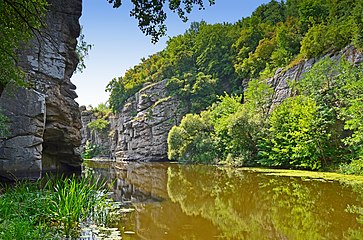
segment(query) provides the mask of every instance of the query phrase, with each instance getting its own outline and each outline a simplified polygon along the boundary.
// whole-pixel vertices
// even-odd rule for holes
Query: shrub
[[[99,132],[103,131],[109,126],[110,122],[107,120],[100,118],[98,119],[97,119],[88,123],[87,126],[93,131],[99,131]]]
[[[354,160],[350,163],[343,163],[339,165],[339,172],[345,174],[363,175],[363,158],[359,160]]]
[[[264,165],[285,167],[292,168],[315,169],[319,169],[326,160],[326,147],[330,137],[325,125],[323,115],[319,112],[319,108],[315,101],[308,97],[304,96],[298,96],[287,99],[273,111],[269,119],[271,128],[269,130],[268,137],[259,142],[260,152],[259,151],[260,158],[259,162]]]
[[[187,114],[182,120],[180,126],[174,126],[169,133],[168,138],[168,158],[172,160],[209,163],[213,161],[216,157],[214,149],[212,140],[210,137],[210,133],[211,129],[202,117],[196,114]]]
[[[90,159],[96,156],[101,153],[99,146],[93,144],[89,141],[86,141],[86,143],[84,147],[83,153],[81,154],[83,159]]]

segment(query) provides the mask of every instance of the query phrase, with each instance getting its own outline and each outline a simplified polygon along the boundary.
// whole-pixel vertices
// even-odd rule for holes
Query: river
[[[298,240],[339,239],[363,239],[363,190],[361,186],[344,185],[331,181],[304,179],[297,177],[272,176],[267,174],[238,170],[231,168],[201,165],[183,165],[172,163],[129,163],[89,162],[87,171],[91,171],[94,175],[107,178],[114,193],[113,198],[119,201],[129,202],[136,211],[120,216],[118,227],[123,233],[123,239],[171,240],[186,239],[208,240],[213,239],[294,239]]]

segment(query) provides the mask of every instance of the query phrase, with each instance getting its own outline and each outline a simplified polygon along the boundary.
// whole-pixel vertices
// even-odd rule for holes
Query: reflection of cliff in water
[[[122,239],[146,239],[151,240],[155,239],[159,240],[182,239],[212,239],[219,234],[212,222],[200,216],[189,216],[185,214],[178,203],[174,203],[169,199],[167,190],[168,172],[168,168],[173,167],[174,164],[162,163],[117,163],[111,162],[106,163],[90,162],[86,165],[88,165],[93,174],[102,178],[106,178],[111,185],[114,192],[114,196],[115,200],[131,201],[135,211],[127,214],[127,218],[121,219],[119,228],[136,232],[136,235],[125,235]]]
[[[118,201],[131,202],[135,203],[140,202],[151,202],[160,201],[167,196],[166,188],[167,174],[165,165],[157,163],[149,164],[151,163],[135,163],[103,162],[97,162],[89,161],[87,164],[94,175],[106,180],[107,180],[113,192],[113,198]]]
[[[163,163],[113,163],[93,170],[97,174],[114,181],[112,186],[115,192],[115,199],[131,201],[136,210],[119,224],[127,230],[135,231],[136,235],[122,237],[127,239],[253,239],[358,239],[363,231],[351,206],[359,210],[362,205],[358,194],[349,187],[344,187],[337,183],[313,181],[304,181],[299,178],[279,177],[211,166],[197,165],[183,165]]]

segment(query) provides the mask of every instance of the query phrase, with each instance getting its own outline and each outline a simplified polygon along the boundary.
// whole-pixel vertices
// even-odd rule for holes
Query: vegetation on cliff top
[[[290,168],[319,169],[341,164],[341,171],[358,173],[362,165],[362,135],[362,70],[353,66],[345,60],[337,61],[324,60],[314,66],[299,83],[290,83],[296,96],[288,99],[278,106],[271,107],[273,91],[264,79],[273,75],[278,68],[291,66],[302,60],[317,57],[340,50],[351,43],[358,49],[363,48],[363,17],[363,2],[356,0],[335,1],[331,0],[289,0],[285,2],[272,0],[256,9],[250,17],[245,18],[234,24],[221,24],[193,23],[185,34],[171,38],[164,50],[145,59],[138,65],[127,71],[123,77],[113,79],[106,88],[111,92],[109,102],[114,111],[120,110],[127,99],[138,91],[147,82],[156,82],[169,78],[167,86],[169,95],[178,97],[192,114],[186,115],[179,126],[172,129],[169,135],[169,158],[175,160],[226,163],[234,165],[261,165]],[[248,81],[248,89],[243,89]],[[354,164],[347,165],[352,159]]]
[[[362,34],[363,30],[363,21],[362,17],[363,7],[362,1],[354,0],[335,1],[331,0],[290,0],[283,2],[272,0],[267,4],[263,4],[254,11],[250,17],[244,18],[233,24],[222,24],[192,23],[186,33],[172,38],[168,41],[167,46],[164,50],[147,58],[142,60],[140,64],[127,71],[124,76],[112,80],[106,88],[110,93],[109,103],[114,112],[120,109],[128,98],[134,94],[147,82],[156,82],[166,79],[170,79],[171,95],[176,94],[184,100],[192,112],[199,112],[215,101],[215,95],[223,95],[224,91],[230,94],[242,94],[242,79],[265,78],[272,75],[278,68],[293,64],[301,60],[318,56],[331,52],[337,51],[350,44],[354,44],[358,48],[363,48]],[[199,103],[192,107],[192,103]]]

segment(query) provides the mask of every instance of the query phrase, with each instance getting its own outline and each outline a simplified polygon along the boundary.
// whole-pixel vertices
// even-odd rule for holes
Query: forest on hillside
[[[169,79],[167,86],[169,95],[178,97],[190,113],[184,117],[180,125],[174,127],[169,134],[169,158],[173,160],[250,166],[259,165],[278,167],[308,169],[319,169],[339,166],[343,172],[360,173],[363,159],[363,74],[361,66],[354,66],[343,58],[339,61],[323,59],[304,75],[302,81],[289,83],[295,94],[280,105],[271,109],[272,89],[265,80],[273,76],[278,68],[284,70],[310,58],[318,58],[338,51],[349,45],[353,45],[360,52],[363,47],[363,2],[359,0],[289,0],[285,2],[273,0],[258,7],[251,16],[234,23],[209,24],[205,22],[193,23],[184,34],[169,39],[166,49],[142,60],[140,64],[128,70],[124,76],[113,79],[106,88],[110,93],[109,104],[114,111],[119,111],[125,102],[147,83]]]

